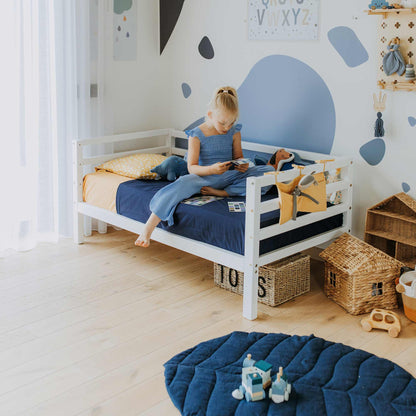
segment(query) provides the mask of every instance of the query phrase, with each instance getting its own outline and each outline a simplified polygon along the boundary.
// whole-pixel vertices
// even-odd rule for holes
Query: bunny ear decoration
[[[379,95],[378,99],[376,93],[373,93],[373,100],[374,104],[373,107],[376,112],[382,112],[385,110],[386,106],[386,100],[387,96],[381,92],[379,92]]]

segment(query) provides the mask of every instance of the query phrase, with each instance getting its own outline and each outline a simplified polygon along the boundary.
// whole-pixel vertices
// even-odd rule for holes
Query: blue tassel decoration
[[[375,123],[375,137],[383,137],[385,132],[384,127],[383,128],[384,123],[381,117],[382,117],[382,113],[378,111],[377,115],[377,119]]]

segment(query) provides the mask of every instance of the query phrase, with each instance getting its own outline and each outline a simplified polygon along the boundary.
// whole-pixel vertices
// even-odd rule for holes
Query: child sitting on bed
[[[167,221],[169,225],[173,225],[173,214],[178,204],[183,200],[197,194],[223,196],[244,196],[246,192],[246,177],[260,176],[275,169],[271,164],[251,167],[247,164],[236,165],[235,169],[230,170],[232,160],[243,158],[241,139],[241,124],[235,124],[239,115],[237,94],[235,89],[231,87],[221,87],[216,90],[209,106],[205,122],[193,129],[186,132],[189,138],[187,162],[189,174],[182,176],[172,183],[159,190],[154,196],[150,203],[151,214],[146,223],[144,231],[137,239],[135,245],[148,248],[153,230],[162,220]],[[272,185],[262,188],[262,194],[266,193]]]

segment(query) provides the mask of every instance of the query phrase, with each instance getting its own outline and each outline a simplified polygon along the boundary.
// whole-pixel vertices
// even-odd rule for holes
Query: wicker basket
[[[357,315],[370,312],[375,308],[393,309],[397,307],[397,297],[395,287],[395,279],[400,276],[400,270],[403,264],[390,256],[359,239],[345,233],[319,254],[325,261],[325,277],[324,290],[326,295],[340,305],[350,314]]]
[[[258,300],[261,302],[271,306],[275,306],[283,303],[310,290],[310,256],[299,253],[259,268],[259,277]],[[216,263],[214,263],[214,280],[215,284],[223,288],[242,295],[243,289],[244,273],[229,268]]]

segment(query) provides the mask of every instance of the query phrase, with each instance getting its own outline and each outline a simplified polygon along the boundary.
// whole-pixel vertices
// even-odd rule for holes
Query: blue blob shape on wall
[[[186,83],[182,83],[182,92],[185,98],[188,98],[191,94],[191,87]]]
[[[262,59],[255,64],[238,90],[240,106],[240,121],[243,125],[242,134],[245,140],[277,146],[329,154],[332,148],[335,132],[336,119],[334,103],[330,92],[324,81],[313,69],[303,62],[292,57],[284,55],[272,55]]]
[[[211,42],[207,36],[204,36],[199,44],[198,48],[200,55],[206,59],[212,59],[214,56],[214,49],[211,43]]]
[[[410,191],[410,187],[407,183],[403,182],[402,184],[402,188],[405,193],[406,191],[406,193]]]
[[[366,50],[353,30],[348,27],[340,26],[332,29],[328,32],[328,39],[338,53],[349,67],[355,67],[362,64],[368,60],[369,56]]]
[[[408,116],[408,121],[411,127],[414,127],[416,124],[416,118],[410,116],[409,118]]]
[[[238,90],[240,109],[240,116],[239,120],[243,125],[242,135],[244,140],[259,143],[327,154],[331,152],[334,139],[336,122],[335,109],[331,94],[327,86],[320,76],[310,67],[301,61],[285,55],[271,55],[256,63]],[[186,129],[191,129],[204,122],[204,116],[189,125]]]
[[[376,138],[363,145],[360,149],[360,154],[366,162],[372,166],[374,166],[380,163],[384,157],[386,148],[384,140]]]

